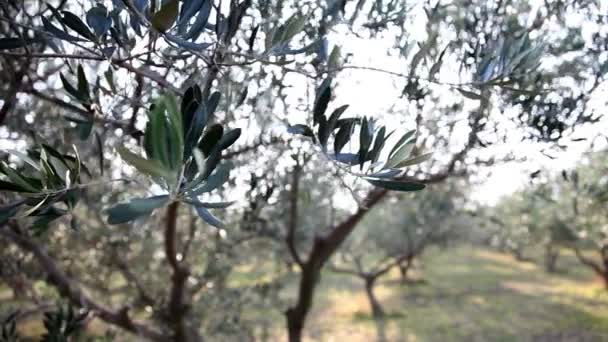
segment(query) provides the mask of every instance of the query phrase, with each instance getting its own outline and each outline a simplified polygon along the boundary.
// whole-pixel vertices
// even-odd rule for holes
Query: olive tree
[[[582,264],[591,268],[596,274],[605,279],[604,255],[605,251],[605,216],[602,208],[606,200],[606,187],[603,166],[605,151],[592,151],[588,153],[585,161],[578,164],[571,170],[562,170],[558,172],[543,171],[542,179],[532,185],[531,189],[513,194],[497,205],[494,220],[500,223],[503,238],[535,248],[542,244],[545,248],[545,265],[548,272],[555,272],[559,249],[572,249]],[[525,219],[531,228],[524,241],[512,232],[515,228],[506,224],[511,221],[520,222]],[[593,250],[599,257],[600,261],[589,257],[583,250]],[[510,212],[505,211],[506,203],[521,209]]]
[[[340,251],[338,260],[341,262],[331,266],[332,271],[357,277],[363,281],[373,317],[381,320],[385,313],[380,303],[374,293],[374,287],[379,279],[393,269],[399,268],[404,283],[411,267],[427,248],[434,245],[443,245],[444,241],[449,240],[453,230],[459,227],[455,204],[459,196],[455,191],[444,191],[440,188],[436,188],[433,192],[428,192],[415,197],[405,196],[384,205],[376,210],[362,222],[362,230],[352,236]]]
[[[593,270],[603,281],[606,288],[608,288],[608,247],[606,243],[606,225],[605,204],[608,199],[608,185],[605,172],[606,151],[591,153],[588,164],[580,165],[570,172],[564,171],[556,178],[557,187],[556,191],[557,195],[553,205],[560,209],[561,240],[567,246],[573,249],[581,264]],[[591,249],[597,257],[591,259],[580,249]]]

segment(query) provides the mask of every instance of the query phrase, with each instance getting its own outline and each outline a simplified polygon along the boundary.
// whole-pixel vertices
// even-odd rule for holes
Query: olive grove
[[[47,1],[14,0],[0,3],[0,247],[0,277],[27,308],[7,317],[3,329],[9,337],[18,333],[11,327],[30,311],[45,311],[46,340],[69,339],[91,320],[102,321],[116,337],[134,336],[153,341],[251,340],[277,337],[301,342],[322,275],[335,254],[348,255],[352,237],[365,237],[355,253],[363,258],[387,253],[388,263],[358,274],[381,276],[392,265],[405,271],[427,242],[392,252],[385,242],[375,252],[371,236],[354,234],[364,219],[392,200],[416,210],[395,213],[427,232],[452,219],[455,195],[444,182],[465,180],[485,172],[491,166],[521,159],[512,141],[541,147],[549,155],[563,152],[563,141],[577,139],[578,132],[600,121],[602,116],[587,107],[608,69],[606,20],[595,1],[560,2],[506,1],[387,1],[179,0]],[[273,320],[254,312],[284,313],[285,327],[277,336]],[[383,50],[361,48],[375,41]],[[372,62],[359,58],[366,53]]]

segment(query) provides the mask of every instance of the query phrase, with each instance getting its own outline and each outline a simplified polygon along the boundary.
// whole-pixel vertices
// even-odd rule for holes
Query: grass
[[[485,249],[463,246],[442,251],[430,250],[414,270],[413,277],[425,280],[407,285],[400,284],[397,270],[380,280],[376,288],[376,294],[388,315],[385,321],[384,330],[388,341],[457,341],[608,341],[608,294],[590,270],[580,266],[572,254],[563,253],[558,262],[561,272],[549,275],[543,270],[540,256],[536,256],[538,263],[516,261],[512,256]],[[306,328],[306,341],[375,341],[378,332],[376,323],[372,319],[361,281],[356,277],[324,272]],[[272,341],[285,339],[282,308],[251,313],[267,317],[272,324]],[[232,280],[239,284],[263,280],[266,273],[260,268],[245,268]],[[37,323],[26,322],[20,327],[21,331],[39,332],[42,327]],[[0,308],[9,301],[6,291],[0,291]],[[288,298],[295,293],[296,284],[293,278],[293,283],[285,293]]]
[[[546,274],[541,266],[531,262],[518,262],[508,255],[478,248],[458,247],[441,253],[433,252],[425,256],[416,276],[424,278],[425,282],[412,286],[404,286],[399,283],[396,271],[383,279],[377,287],[376,292],[388,315],[385,330],[389,341],[586,341],[608,340],[608,296],[599,280],[587,269],[580,266],[571,254],[564,254],[558,262],[567,273]],[[310,340],[334,341],[370,341],[376,338],[376,327],[369,315],[369,306],[363,292],[362,285],[358,279],[336,274],[325,274],[312,315],[307,325]]]

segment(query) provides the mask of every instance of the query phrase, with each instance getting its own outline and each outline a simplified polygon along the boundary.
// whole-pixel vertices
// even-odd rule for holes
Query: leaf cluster
[[[73,147],[74,155],[64,154],[45,144],[41,144],[37,149],[30,150],[25,153],[9,149],[8,153],[18,158],[23,164],[21,168],[17,169],[4,162],[0,162],[0,173],[3,177],[0,181],[0,190],[8,192],[17,193],[23,198],[0,208],[0,224],[12,218],[34,217],[32,228],[40,232],[44,231],[49,223],[66,214],[76,206],[81,194],[81,173],[91,176],[89,171],[80,159],[77,149]]]
[[[119,224],[150,215],[154,210],[174,201],[182,201],[194,207],[199,215],[208,223],[215,226],[222,226],[221,222],[207,210],[225,208],[232,203],[226,202],[211,203],[200,201],[199,197],[220,188],[229,178],[230,164],[221,162],[222,152],[234,144],[241,134],[241,129],[226,129],[220,124],[210,124],[220,99],[220,93],[216,92],[204,99],[200,88],[196,85],[186,90],[179,107],[175,95],[167,94],[156,100],[148,114],[148,121],[144,134],[144,144],[145,157],[131,151],[123,146],[117,149],[122,159],[142,174],[150,177],[153,181],[168,193],[164,195],[134,199],[113,206],[106,211],[109,224]]]
[[[380,160],[388,139],[393,135],[394,131],[387,132],[387,127],[381,126],[376,130],[374,119],[366,117],[354,117],[342,118],[349,105],[345,105],[335,108],[328,117],[326,113],[332,96],[331,78],[326,78],[317,89],[313,110],[313,126],[316,130],[307,125],[300,124],[289,127],[289,132],[312,138],[321,148],[328,157],[340,165],[349,169],[356,166],[361,170],[367,165],[367,172],[356,174],[361,178],[376,186],[398,191],[416,191],[424,189],[425,185],[421,183],[410,181],[406,181],[400,178],[407,167],[421,163],[429,159],[433,153],[415,154],[415,130],[408,131],[391,147],[385,160]],[[352,141],[359,144],[358,152],[353,153],[342,153],[343,148]],[[327,152],[330,147],[329,140],[333,136],[333,151]]]

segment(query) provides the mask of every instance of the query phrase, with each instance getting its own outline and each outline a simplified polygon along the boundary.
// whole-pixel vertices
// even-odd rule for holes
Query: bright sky
[[[514,135],[513,139],[505,144],[492,147],[489,152],[495,151],[498,156],[513,151],[517,157],[526,157],[526,162],[502,164],[489,168],[490,176],[473,191],[473,200],[489,204],[495,203],[499,198],[523,187],[528,183],[530,173],[540,169],[547,169],[556,172],[572,167],[581,159],[588,148],[590,141],[574,142],[568,140],[560,141],[560,145],[568,145],[568,150],[557,153],[549,153],[557,158],[551,159],[540,152],[548,146],[519,141],[519,136]],[[398,99],[402,89],[403,81],[388,75],[372,71],[356,70],[348,70],[341,73],[337,102],[347,103],[357,110],[357,114],[364,114],[382,117],[382,113],[387,113]],[[394,44],[393,38],[388,35],[383,39],[370,40],[358,38],[347,32],[340,32],[339,28],[330,37],[330,42],[340,44],[342,55],[352,54],[350,65],[372,67],[400,73],[407,73],[408,69],[402,57],[388,57],[386,53]],[[412,36],[424,41],[426,34],[424,30],[426,17],[420,6],[414,6],[412,13],[412,21],[408,29]],[[605,108],[608,92],[608,84],[604,83],[593,94],[589,109],[601,114]],[[598,124],[581,128],[574,138],[584,137],[589,138],[596,136],[600,132],[608,132],[608,121],[604,120]],[[403,124],[412,124],[416,113],[408,111],[406,106],[403,117],[385,117],[382,123],[391,128]],[[592,24],[582,24],[583,16],[574,15],[567,19],[567,26],[581,26],[584,39],[591,40],[591,34],[597,27]],[[459,82],[456,66],[449,66],[445,60],[438,78],[445,82]],[[606,140],[599,140],[596,148],[606,147]],[[454,101],[453,92],[445,92],[449,95],[447,101]],[[550,27],[557,32],[563,32],[563,27]],[[608,10],[608,1],[601,5]],[[333,48],[330,44],[329,51]]]
[[[588,146],[588,141],[577,143],[566,141],[562,143],[569,145],[568,150],[554,155],[558,158],[552,160],[540,152],[545,146],[520,142],[517,136],[511,142],[491,148],[499,155],[512,151],[519,157],[527,157],[527,162],[490,167],[491,174],[483,183],[476,187],[473,193],[473,199],[490,204],[495,202],[502,196],[510,193],[526,185],[530,173],[541,168],[557,171],[574,166],[581,158]],[[383,113],[388,113],[399,98],[404,81],[379,72],[360,70],[348,70],[341,73],[336,102],[339,105],[349,103],[353,115],[363,114],[377,117],[390,129],[397,128],[404,130],[413,128],[413,121],[416,113],[412,108],[400,104],[396,107],[403,110],[403,115],[383,116]],[[372,67],[400,73],[408,73],[408,64],[400,57],[387,56],[385,52],[393,46],[393,37],[386,35],[384,39],[362,39],[356,37],[339,26],[329,36],[329,52],[337,42],[340,47],[343,56],[351,55],[349,65]],[[408,29],[412,36],[422,41],[426,35],[424,30],[426,18],[420,6],[414,6],[411,13],[411,20]],[[608,85],[605,84],[594,93],[590,109],[601,113],[606,104]],[[439,74],[439,80],[450,82],[459,82],[457,67],[445,62]],[[605,119],[600,124],[582,129],[578,134],[582,137],[593,137],[599,132],[608,132],[608,123]],[[0,145],[5,146],[10,140],[5,129],[0,128]],[[583,18],[573,15],[567,22],[568,26],[581,25]],[[583,35],[587,40],[595,27],[583,25]],[[446,101],[454,102],[453,93],[446,91]],[[302,87],[296,87],[293,92],[299,92],[298,96],[302,96]],[[608,10],[608,1],[602,2],[604,10]],[[564,30],[560,27],[555,27],[554,30]],[[19,149],[25,146],[10,146]],[[441,32],[446,34],[448,39],[450,32]]]

